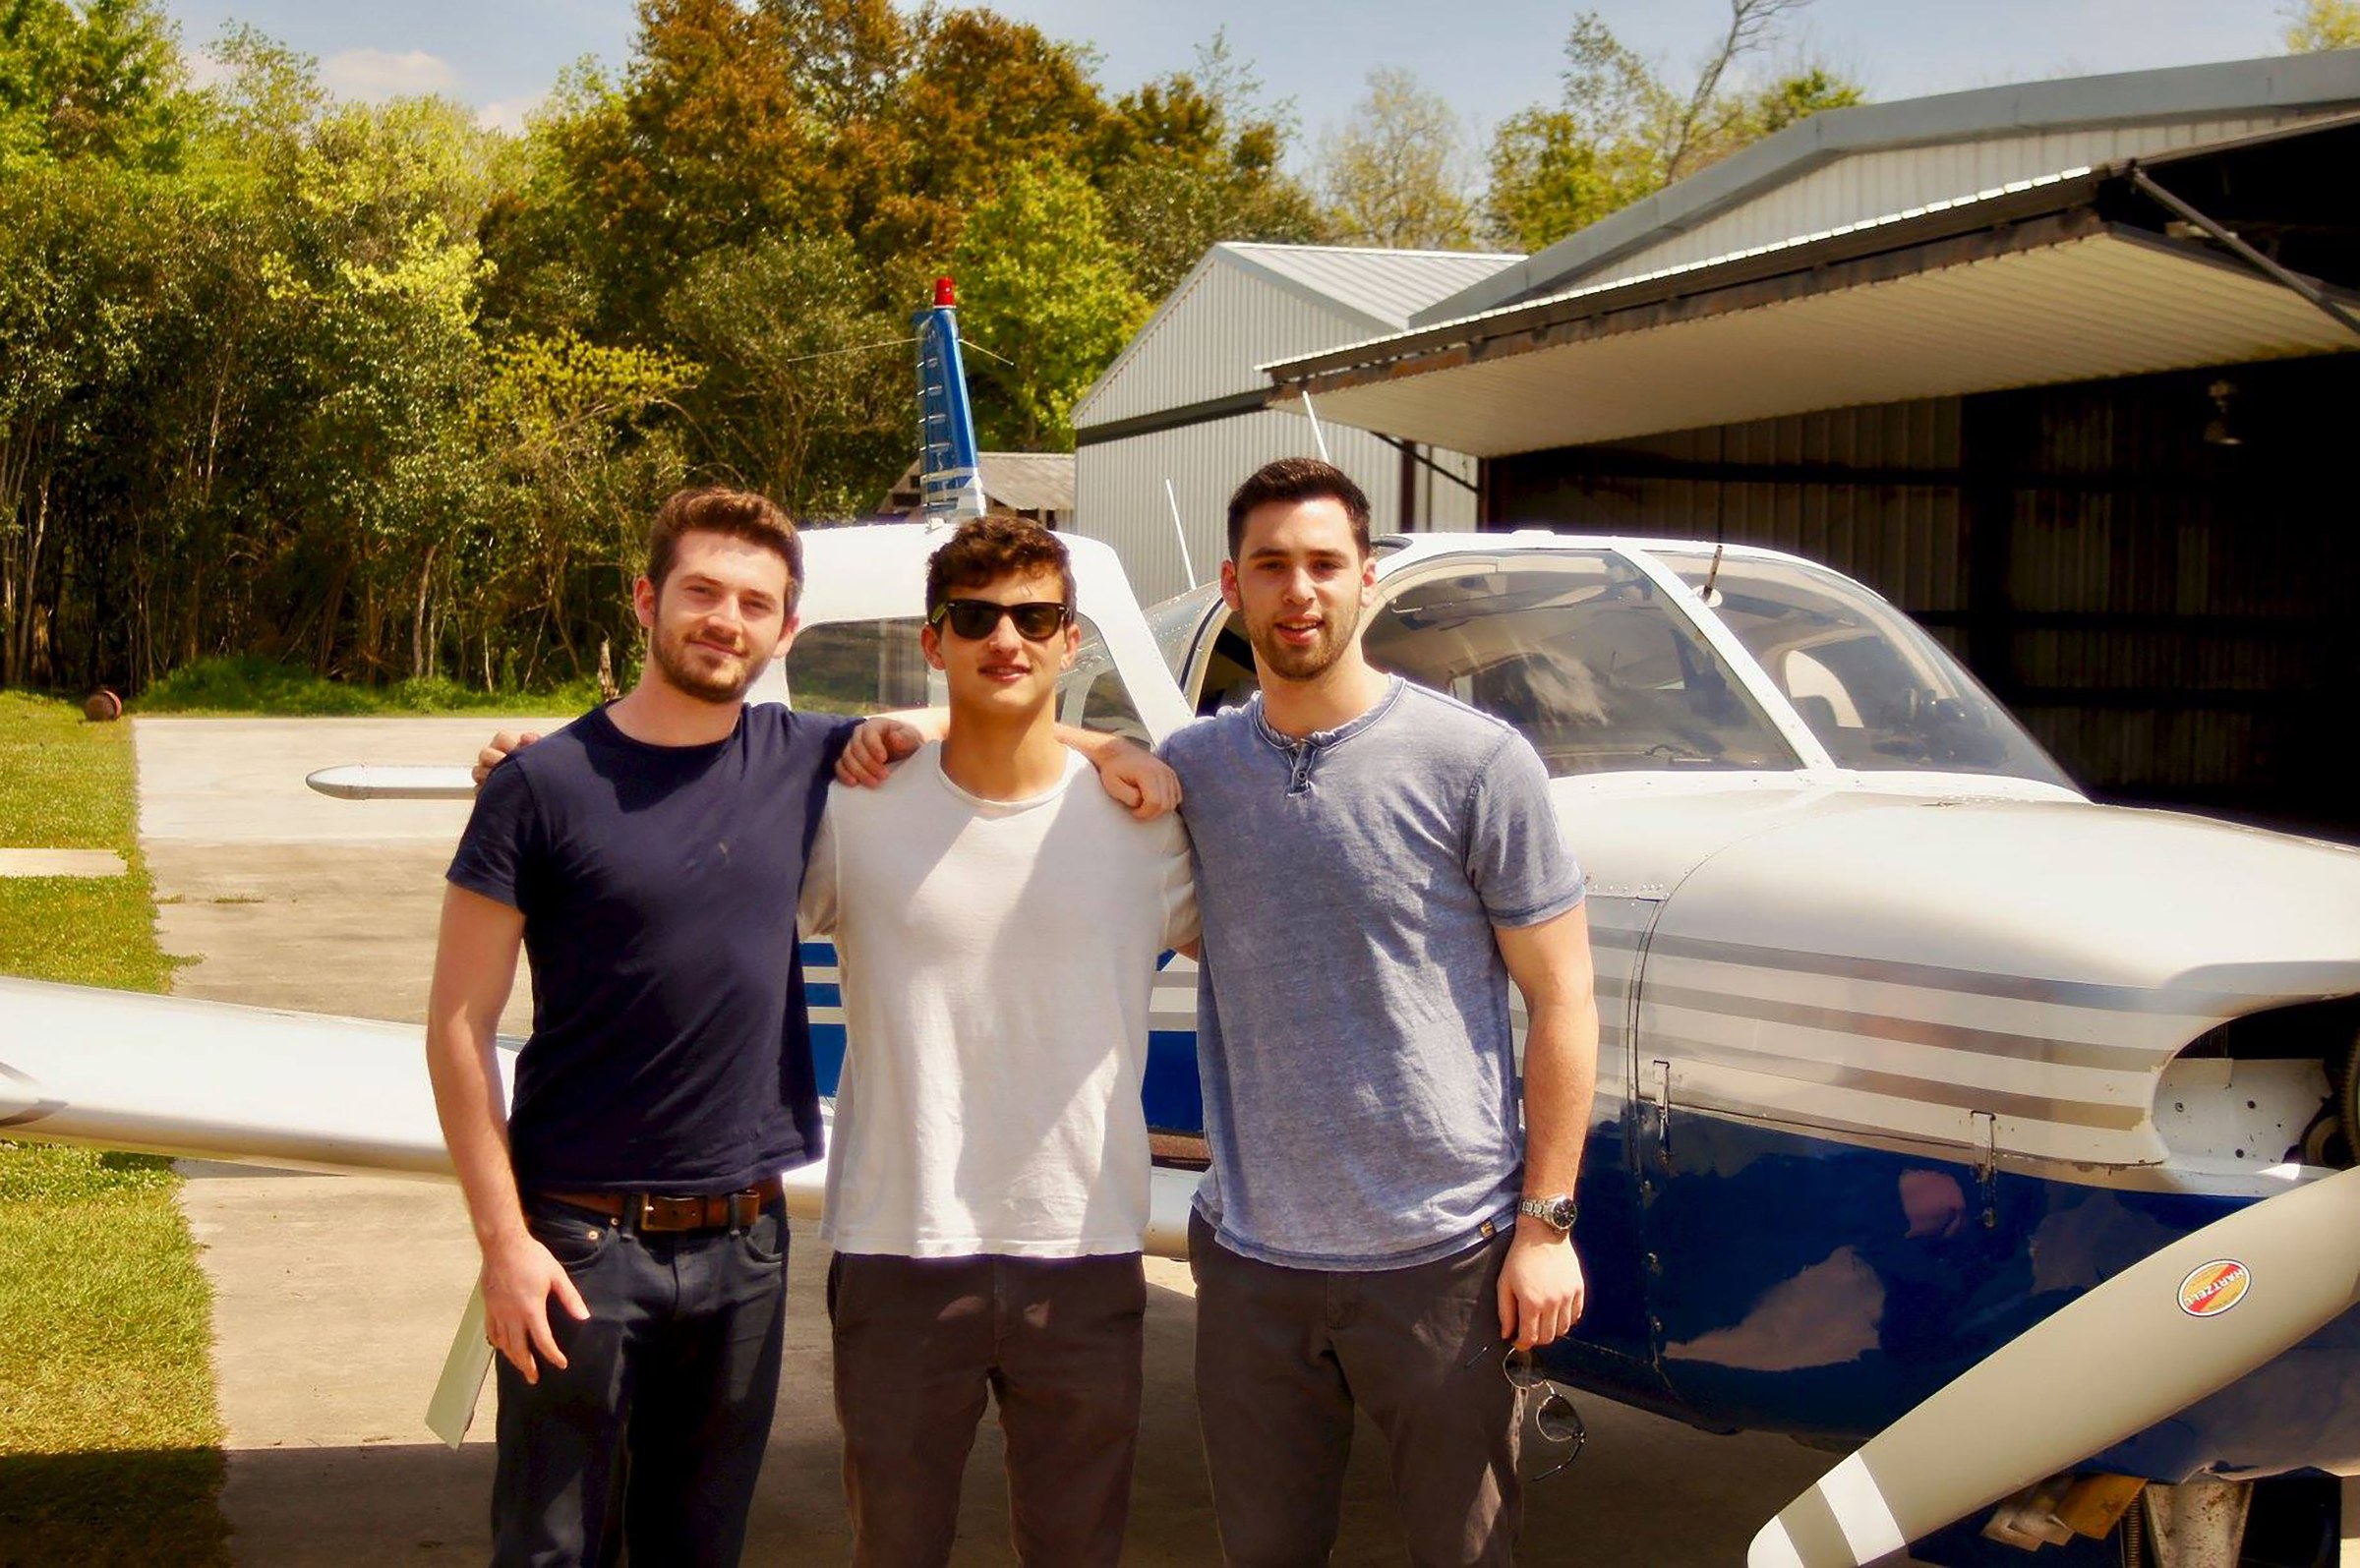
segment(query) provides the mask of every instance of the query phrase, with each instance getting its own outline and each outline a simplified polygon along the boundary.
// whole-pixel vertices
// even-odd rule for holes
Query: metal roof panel
[[[1233,243],[1216,248],[1233,259],[1293,281],[1331,302],[1398,329],[1407,325],[1415,314],[1522,259],[1515,253],[1444,252]]]
[[[2360,341],[2297,295],[2251,272],[2203,257],[2104,232],[1857,286],[1587,338],[1318,393],[1322,419],[1489,456],[1828,409],[2360,348]]]
[[[1468,316],[1560,289],[1616,259],[1671,235],[1682,233],[1837,158],[1879,149],[2065,129],[2255,113],[2360,108],[2360,48],[2002,86],[1816,113],[1418,312],[1417,325]]]

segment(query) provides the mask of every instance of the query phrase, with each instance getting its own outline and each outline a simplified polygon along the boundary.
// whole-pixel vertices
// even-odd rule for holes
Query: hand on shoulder
[[[513,753],[538,742],[544,737],[535,731],[516,732],[497,731],[489,743],[479,750],[472,772],[473,783],[480,788],[498,766]]]

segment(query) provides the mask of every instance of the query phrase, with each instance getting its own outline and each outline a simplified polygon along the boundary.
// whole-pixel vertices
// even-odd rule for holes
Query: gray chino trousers
[[[1497,1281],[1513,1233],[1508,1231],[1433,1263],[1382,1271],[1325,1271],[1282,1267],[1247,1258],[1220,1246],[1202,1218],[1191,1215],[1191,1266],[1198,1285],[1196,1386],[1222,1554],[1234,1568],[1315,1568],[1328,1562],[1335,1541],[1356,1406],[1367,1412],[1387,1440],[1393,1484],[1413,1562],[1424,1568],[1511,1563],[1521,1524],[1522,1495],[1516,1468],[1522,1431],[1517,1394],[1502,1373],[1498,1345]]]
[[[951,1556],[965,1466],[988,1396],[1000,1407],[1015,1553],[1032,1568],[1113,1568],[1120,1556],[1128,1512],[1142,1397],[1146,1286],[1141,1253],[1059,1259],[983,1255],[936,1258],[838,1252],[831,1264],[827,1293],[834,1339],[836,1407],[845,1437],[844,1478],[854,1528],[856,1568],[933,1568]]]

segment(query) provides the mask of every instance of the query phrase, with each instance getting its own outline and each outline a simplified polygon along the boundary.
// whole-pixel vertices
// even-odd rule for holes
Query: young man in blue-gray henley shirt
[[[1262,693],[1249,704],[1179,731],[1162,749],[1183,786],[1203,923],[1199,1038],[1210,1161],[1191,1228],[1198,1283],[1197,1385],[1223,1555],[1234,1565],[1324,1564],[1332,1547],[1356,1405],[1385,1432],[1411,1556],[1420,1564],[1510,1562],[1520,1522],[1518,1392],[1502,1373],[1503,1357],[1562,1337],[1582,1312],[1584,1280],[1568,1235],[1595,1074],[1597,1029],[1581,873],[1562,842],[1538,755],[1509,725],[1371,668],[1360,650],[1361,617],[1376,597],[1366,496],[1329,464],[1288,458],[1252,475],[1231,499],[1222,590],[1254,649]],[[1520,1108],[1507,987],[1513,981],[1529,1011]]]

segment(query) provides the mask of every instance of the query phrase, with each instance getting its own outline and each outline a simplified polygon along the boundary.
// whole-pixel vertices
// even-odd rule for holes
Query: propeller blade
[[[307,776],[306,784],[316,792],[342,799],[469,799],[475,794],[475,786],[468,767],[444,766],[351,764],[321,769]]]
[[[1899,1553],[1911,1542],[2139,1432],[2240,1377],[2309,1336],[2360,1298],[2360,1168],[2256,1202],[2165,1247],[2074,1302],[1969,1369],[1854,1453],[1765,1526],[1748,1548],[1748,1568],[1857,1568]]]

